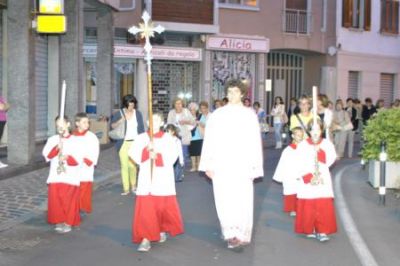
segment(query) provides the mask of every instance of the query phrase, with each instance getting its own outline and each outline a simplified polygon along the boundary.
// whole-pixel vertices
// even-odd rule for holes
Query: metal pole
[[[380,161],[380,178],[379,197],[379,204],[385,206],[386,196],[386,183],[385,185],[386,177],[386,163],[387,157],[386,148],[386,144],[383,140],[381,143]]]

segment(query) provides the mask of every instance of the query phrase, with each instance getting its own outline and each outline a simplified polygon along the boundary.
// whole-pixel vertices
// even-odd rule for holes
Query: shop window
[[[284,31],[288,33],[304,34],[308,34],[310,31],[310,14],[307,10],[307,0],[286,0],[285,8],[284,13]]]
[[[85,30],[85,42],[96,42],[97,40],[97,28],[93,27],[86,27]]]
[[[114,65],[115,71],[115,82],[114,87],[115,85],[114,98],[114,106],[115,108],[119,108],[122,101],[122,98],[126,95],[130,94],[134,94],[134,79],[135,67],[133,63],[117,63]]]
[[[400,33],[399,32],[399,3],[398,1],[390,0],[384,0],[382,1],[381,2],[381,32],[396,34]]]
[[[343,0],[342,15],[342,26],[346,28],[350,28],[361,29],[368,31],[371,29],[371,0]]]
[[[96,113],[96,109],[97,87],[96,88],[97,83],[96,79],[97,75],[96,64],[95,62],[87,62],[86,65],[86,112],[89,113]]]
[[[253,7],[257,8],[258,6],[258,2],[260,1],[254,0],[219,0],[220,6],[224,7],[225,6],[230,6],[247,7]]]

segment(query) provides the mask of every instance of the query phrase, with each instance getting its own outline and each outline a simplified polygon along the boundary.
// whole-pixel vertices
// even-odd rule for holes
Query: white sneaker
[[[131,192],[128,191],[126,192],[122,192],[121,195],[124,196],[129,194]]]
[[[296,217],[296,212],[295,211],[291,211],[289,214],[290,217]]]
[[[162,243],[166,242],[167,238],[167,234],[165,232],[161,232],[160,234],[160,238],[159,243]]]
[[[70,225],[65,224],[60,231],[56,231],[62,234],[66,233],[71,232],[72,229]]]
[[[149,240],[145,239],[143,239],[137,250],[140,252],[147,252],[151,249],[151,245]]]
[[[330,240],[330,239],[326,234],[322,233],[320,234],[318,234],[318,240],[321,242],[325,242]]]
[[[317,235],[315,234],[310,234],[306,235],[306,238],[312,239],[316,239],[317,237]]]
[[[55,228],[53,229],[58,232],[59,232],[63,230],[64,226],[64,224],[60,223],[61,224],[56,224]]]
[[[7,164],[3,163],[0,161],[0,168],[4,168],[8,166]]]

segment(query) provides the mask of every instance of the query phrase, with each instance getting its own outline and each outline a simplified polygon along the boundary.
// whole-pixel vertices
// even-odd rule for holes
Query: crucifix
[[[145,39],[144,52],[144,59],[147,64],[147,72],[148,94],[148,102],[149,124],[149,128],[150,142],[152,147],[153,142],[153,138],[154,132],[153,124],[152,91],[152,81],[151,62],[153,58],[151,53],[152,49],[152,46],[150,42],[150,38],[155,36],[155,33],[161,34],[160,33],[164,32],[165,28],[159,25],[155,26],[151,20],[150,16],[146,10],[142,14],[142,19],[144,23],[139,23],[139,27],[133,26],[128,30],[130,33],[135,35],[140,33],[140,39]],[[153,173],[153,160],[151,160],[151,177]]]

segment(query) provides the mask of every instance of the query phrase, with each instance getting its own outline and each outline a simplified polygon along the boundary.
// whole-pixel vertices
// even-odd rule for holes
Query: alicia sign
[[[214,36],[209,36],[207,40],[207,49],[212,50],[234,51],[241,52],[266,53],[269,51],[269,40],[265,38],[246,38],[236,37]]]

